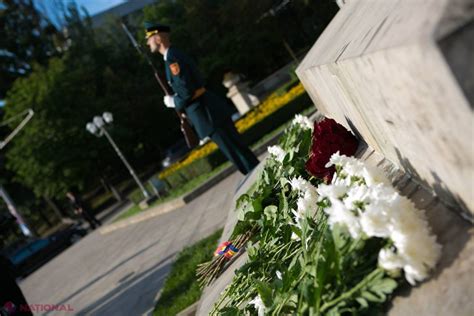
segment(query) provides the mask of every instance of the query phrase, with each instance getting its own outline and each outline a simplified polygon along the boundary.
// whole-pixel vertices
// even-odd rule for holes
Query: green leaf
[[[242,207],[243,205],[243,203],[248,203],[250,199],[250,196],[247,194],[243,194],[237,199],[236,204],[236,208],[238,209]]]
[[[368,301],[375,302],[380,302],[384,300],[368,291],[365,291],[361,293],[361,296],[368,300]]]
[[[219,315],[224,316],[234,316],[243,315],[242,311],[235,307],[224,307],[219,311]]]
[[[392,293],[393,291],[398,285],[396,281],[390,278],[384,278],[372,286],[371,285],[371,290],[377,293],[381,293],[388,294]]]
[[[272,290],[270,286],[266,283],[262,281],[256,280],[255,282],[257,291],[259,294],[263,302],[266,307],[269,307],[273,305],[272,294]]]
[[[357,297],[356,300],[363,308],[367,308],[369,306],[367,300],[361,297]]]
[[[282,188],[285,187],[285,186],[288,182],[289,181],[285,178],[281,178],[280,180],[280,184]]]
[[[274,205],[270,205],[264,208],[264,214],[267,220],[273,222],[274,224],[277,219],[277,217],[278,207]]]
[[[283,214],[287,214],[289,213],[289,209],[288,202],[287,198],[283,190],[279,196],[279,208]]]
[[[290,226],[292,231],[301,239],[302,237],[302,231],[297,227],[293,225]]]
[[[263,209],[262,205],[263,197],[258,197],[252,201],[253,212],[258,213],[256,214],[261,214],[261,213]]]
[[[246,249],[246,253],[247,252],[250,259],[253,259],[257,257],[257,250],[256,245],[248,245]]]

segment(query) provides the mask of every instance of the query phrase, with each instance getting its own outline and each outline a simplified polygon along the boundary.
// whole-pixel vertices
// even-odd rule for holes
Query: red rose
[[[330,182],[335,171],[335,167],[326,168],[325,166],[329,161],[331,156],[338,151],[342,155],[351,156],[355,154],[358,146],[358,140],[348,131],[341,125],[331,119],[325,119],[317,123],[315,122],[310,158],[306,163],[306,168],[309,173],[316,177],[323,179],[326,183]]]

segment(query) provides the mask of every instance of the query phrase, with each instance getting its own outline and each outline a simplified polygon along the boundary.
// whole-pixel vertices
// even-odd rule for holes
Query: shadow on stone
[[[433,232],[436,236],[438,241],[442,246],[442,256],[431,278],[436,280],[445,269],[452,265],[471,237],[470,230],[472,226],[468,219],[463,214],[466,204],[454,205],[444,199],[441,199],[441,196],[460,201],[453,192],[449,191],[436,174],[432,172],[435,182],[434,184],[430,184],[422,179],[411,164],[408,159],[402,157],[398,149],[396,151],[399,160],[406,173],[406,177],[410,178],[408,182],[413,182],[417,184],[416,189],[408,189],[411,191],[408,195],[418,208],[426,211],[427,219]],[[407,181],[401,181],[407,188]],[[403,188],[399,188],[404,196],[404,192]],[[432,187],[438,195],[433,194]]]

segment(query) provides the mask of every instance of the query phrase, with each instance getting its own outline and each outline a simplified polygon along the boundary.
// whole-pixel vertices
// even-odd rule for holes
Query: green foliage
[[[187,248],[180,252],[176,261],[173,265],[172,269],[164,284],[162,293],[155,307],[154,316],[164,315],[163,316],[175,315],[198,300],[201,294],[201,291],[198,285],[195,273],[197,266],[201,263],[205,262],[210,259],[217,245],[218,240],[222,233],[221,229],[210,236]]]
[[[0,39],[0,99],[4,98],[7,90],[10,88],[14,80],[20,77],[23,77],[31,72],[33,64],[38,63],[44,65],[47,63],[49,57],[56,53],[53,43],[53,35],[57,32],[54,26],[36,9],[32,0],[3,0],[0,4]]]
[[[106,42],[99,42],[87,18],[82,19],[76,7],[71,6],[65,18],[70,35],[71,45],[63,56],[51,59],[48,66],[35,66],[29,77],[18,79],[7,95],[6,118],[32,107],[36,114],[31,121],[9,146],[7,156],[7,167],[16,174],[16,180],[33,189],[36,195],[63,198],[63,193],[72,188],[86,189],[98,184],[100,176],[126,174],[127,170],[105,139],[98,139],[86,132],[85,126],[94,116],[106,111],[112,112],[116,123],[111,133],[121,149],[133,165],[153,162],[159,159],[162,144],[170,144],[179,133],[175,115],[161,106],[160,95],[149,71],[131,47],[121,53],[109,53],[117,50]],[[131,80],[122,80],[126,77],[135,78]]]
[[[245,74],[251,81],[256,82],[264,78],[280,67],[288,63],[292,59],[283,44],[283,40],[289,43],[295,52],[299,52],[310,47],[338,10],[337,5],[331,1],[312,1],[306,4],[302,0],[293,1],[283,10],[275,16],[269,14],[269,10],[275,5],[275,1],[269,0],[244,0],[234,1],[228,0],[222,1],[204,0],[164,0],[152,6],[146,7],[144,11],[145,19],[171,25],[172,31],[172,42],[193,56],[198,62],[199,67],[213,88],[222,90],[222,77],[225,72],[230,70]]]
[[[15,105],[6,107],[7,118],[32,107],[35,112],[34,118],[24,130],[17,137],[7,153],[7,167],[16,173],[18,179],[33,189],[37,195],[53,196],[66,191],[71,185],[82,187],[84,179],[89,173],[83,174],[86,169],[92,170],[95,163],[93,153],[84,149],[89,147],[87,136],[83,131],[83,126],[89,115],[80,105],[79,100],[96,104],[90,89],[86,84],[91,81],[86,78],[90,76],[91,69],[85,65],[72,72],[67,71],[65,63],[62,59],[52,59],[48,68],[38,66],[30,77],[18,80],[8,94],[8,102]],[[70,164],[71,160],[82,162],[82,166]]]

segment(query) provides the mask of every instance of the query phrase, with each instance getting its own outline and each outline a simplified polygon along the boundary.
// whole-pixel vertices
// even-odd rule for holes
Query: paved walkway
[[[112,232],[104,235],[94,231],[24,280],[19,284],[30,304],[68,304],[75,312],[50,312],[49,315],[146,315],[151,313],[155,304],[157,293],[162,286],[165,278],[176,255],[184,246],[192,244],[224,226],[235,190],[244,177],[240,173],[236,172],[208,191],[182,208]]]

